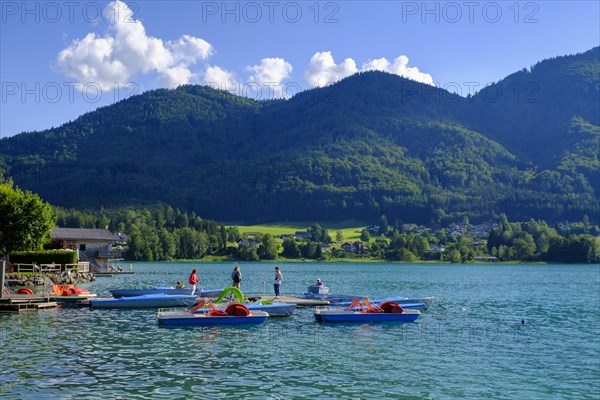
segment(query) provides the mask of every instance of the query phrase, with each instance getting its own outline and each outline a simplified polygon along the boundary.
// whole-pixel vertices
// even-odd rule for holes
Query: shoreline
[[[269,264],[285,264],[304,263],[311,264],[316,263],[333,264],[340,263],[375,264],[383,263],[390,264],[449,264],[462,265],[466,264],[471,265],[513,265],[517,264],[528,265],[537,265],[560,264],[569,265],[570,263],[551,262],[543,261],[502,261],[490,262],[470,261],[457,263],[453,263],[449,261],[424,260],[410,261],[394,261],[379,259],[346,259],[324,260],[302,259],[288,259],[266,260],[249,261],[245,260],[213,259],[208,258],[196,259],[166,260],[158,261],[149,261],[139,260],[137,261],[127,260],[127,262],[143,263],[153,262],[151,263],[226,263],[231,264],[246,263]]]

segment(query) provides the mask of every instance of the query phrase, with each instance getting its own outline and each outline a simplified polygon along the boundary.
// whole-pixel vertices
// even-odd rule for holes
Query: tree
[[[450,253],[450,262],[453,263],[457,263],[461,262],[461,253],[457,250],[455,250]]]
[[[368,242],[370,241],[371,237],[368,230],[366,229],[365,228],[362,232],[360,237],[361,241]]]
[[[177,242],[179,239],[176,235],[172,234],[165,228],[161,228],[158,233],[159,238],[162,249],[162,260],[169,260],[173,259],[176,253],[177,246]]]
[[[315,250],[314,257],[315,259],[319,260],[323,258],[323,252],[320,244],[318,244]]]
[[[259,257],[257,253],[256,247],[252,245],[247,245],[243,246],[239,246],[237,253],[237,258],[241,260],[248,261],[258,261]]]
[[[283,242],[283,249],[282,256],[288,258],[299,258],[301,254],[300,250],[298,246],[298,245],[293,237],[287,237]]]
[[[389,226],[387,218],[385,215],[381,215],[380,219],[380,223],[379,234],[386,234],[389,228]]]
[[[180,238],[180,242],[177,254],[177,258],[184,259],[197,259],[205,256],[209,247],[209,240],[208,235],[204,232],[199,232],[187,227],[176,230]]]
[[[225,250],[227,246],[227,234],[225,226],[221,225],[219,229],[218,239],[220,250]]]
[[[317,247],[319,247],[318,243],[314,242],[307,242],[301,246],[301,249],[302,257],[308,259],[314,259],[315,257]]]
[[[336,233],[336,241],[337,243],[341,243],[344,239],[344,238],[343,234],[341,230],[338,230]]]
[[[525,232],[520,238],[514,239],[513,244],[513,248],[515,249],[515,253],[518,260],[530,260],[533,256],[535,252],[536,248],[535,243],[533,238],[530,234]]]
[[[16,251],[41,249],[43,245],[51,239],[51,230],[56,226],[56,221],[53,215],[51,206],[41,200],[39,196],[28,191],[24,192],[17,188],[13,188],[13,181],[8,181],[0,184],[0,252],[10,253]]]
[[[409,249],[403,248],[399,250],[399,260],[402,261],[407,261],[411,262],[417,260],[417,256],[410,251]]]
[[[414,235],[410,240],[409,246],[409,250],[418,257],[422,257],[424,253],[428,250],[429,250],[429,245],[428,241],[424,238],[420,236],[416,235]]]
[[[313,224],[308,230],[308,232],[312,232],[312,240],[323,243],[331,243],[331,237],[330,237],[327,229],[322,227],[318,224]]]
[[[235,227],[230,227],[226,229],[227,233],[227,242],[234,243],[238,243],[241,238],[242,237],[238,227],[234,226]]]
[[[265,234],[262,238],[262,242],[259,247],[258,252],[259,257],[262,259],[275,260],[278,255],[278,245],[277,243],[271,234]]]

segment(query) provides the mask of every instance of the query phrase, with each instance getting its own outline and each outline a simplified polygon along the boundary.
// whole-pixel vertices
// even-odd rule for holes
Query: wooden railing
[[[43,274],[62,273],[66,271],[70,271],[74,273],[83,273],[90,272],[90,267],[88,262],[79,262],[77,263],[60,265],[62,264],[22,264],[18,263],[13,265],[13,273],[36,273]]]
[[[98,250],[91,257],[115,259],[119,259],[123,257],[124,252],[120,251],[116,251]]]

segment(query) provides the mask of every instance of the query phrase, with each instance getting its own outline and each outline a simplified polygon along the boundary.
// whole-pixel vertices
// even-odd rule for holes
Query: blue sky
[[[373,69],[384,70],[465,94],[546,58],[585,51],[600,44],[600,7],[598,1],[428,1],[140,1],[124,2],[92,1],[13,1],[1,0],[0,41],[0,137],[62,125],[84,113],[144,91],[161,87],[174,87],[183,83],[209,84],[235,93],[259,98],[288,97],[299,91],[328,84],[358,71]]]

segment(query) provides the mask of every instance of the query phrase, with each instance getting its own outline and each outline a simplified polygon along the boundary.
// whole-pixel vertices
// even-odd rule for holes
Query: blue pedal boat
[[[427,310],[431,305],[434,300],[434,297],[414,297],[412,298],[400,296],[387,297],[387,298],[372,300],[372,303],[377,304],[388,302],[393,302],[399,304],[402,308],[409,309],[415,309],[421,311]],[[341,302],[330,302],[331,306],[343,307],[347,307],[352,303],[351,298],[350,300]]]
[[[251,312],[258,311],[263,311],[268,313],[270,317],[287,317],[292,315],[296,307],[296,304],[290,303],[273,303],[269,304],[257,302],[253,303],[243,303]]]
[[[372,306],[367,299],[355,299],[347,309],[327,309],[317,310],[314,314],[315,321],[322,322],[366,323],[375,322],[414,322],[421,314],[420,310],[410,309],[404,309],[394,302],[387,302],[383,303],[378,306]]]
[[[317,310],[314,315],[315,319],[319,322],[334,322],[357,323],[380,322],[413,322],[422,314],[417,310],[406,309],[403,313],[390,314],[386,313],[367,313],[359,311],[329,310]]]
[[[287,317],[292,315],[296,307],[296,305],[292,303],[262,303],[258,302],[250,303],[245,302],[240,304],[242,304],[248,308],[251,312],[258,311],[263,311],[268,313],[270,317]],[[193,312],[200,313],[205,313],[210,310],[206,308],[201,308]],[[220,308],[223,306],[219,305],[216,307]]]
[[[220,315],[216,316],[209,313],[194,313],[172,312],[164,311],[157,314],[159,325],[202,326],[229,325],[252,325],[261,324],[265,322],[269,316],[269,314],[263,311],[254,311],[246,316],[240,316]]]
[[[186,312],[168,311],[158,311],[157,316],[159,325],[180,325],[203,326],[226,325],[254,325],[264,323],[270,315],[266,312],[257,310],[251,312],[246,306],[239,303],[230,304],[225,310],[220,310],[211,303],[203,300],[195,309]],[[196,312],[206,304],[209,308],[204,312]]]
[[[159,294],[161,293],[171,295],[192,295],[192,289],[190,288],[159,287],[158,287],[153,288],[141,289],[119,289],[111,290],[111,293],[114,298],[142,296],[152,294]],[[201,289],[194,294],[201,297],[218,297],[223,291],[223,289],[219,289],[203,290]]]
[[[225,308],[230,304],[242,304],[251,311],[264,311],[268,313],[270,317],[284,317],[292,315],[296,307],[296,305],[292,303],[278,303],[265,300],[260,300],[253,302],[249,302],[248,300],[238,288],[232,287],[226,287],[217,299],[210,303],[211,309],[215,309],[215,304],[219,307]],[[209,308],[200,308],[203,306],[198,306],[193,312],[206,312]],[[224,301],[228,304],[219,304]],[[204,304],[208,306],[209,302]],[[231,297],[231,301],[227,299]]]
[[[160,308],[183,307],[193,306],[197,301],[197,297],[190,295],[170,295],[162,293],[157,293],[155,294],[151,294],[139,296],[113,298],[91,299],[90,302],[90,307],[93,309],[127,309],[150,308]]]

